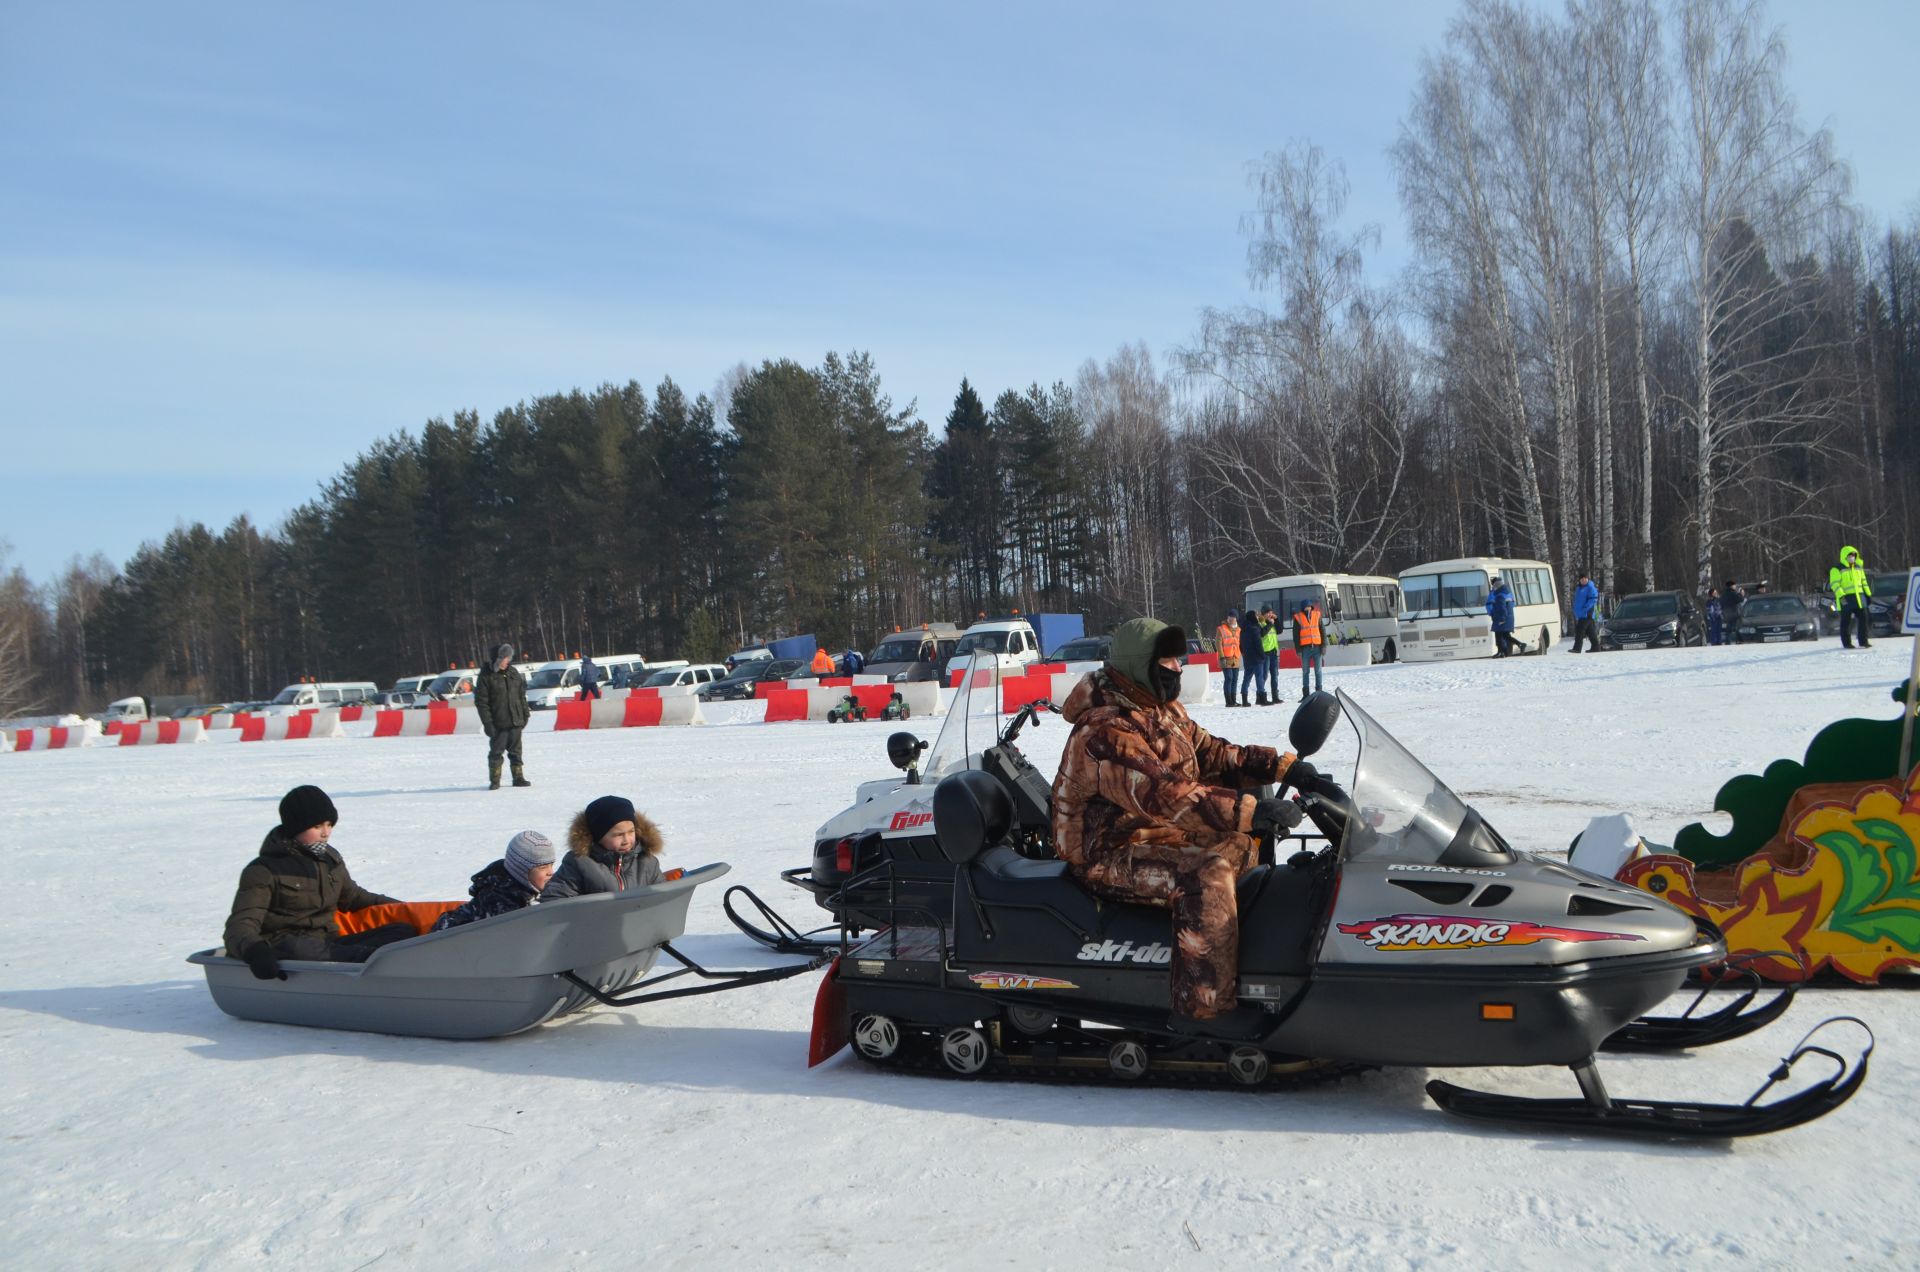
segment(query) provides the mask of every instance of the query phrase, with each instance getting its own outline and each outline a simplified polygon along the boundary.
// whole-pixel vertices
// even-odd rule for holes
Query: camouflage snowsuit
[[[1053,833],[1057,851],[1088,890],[1107,899],[1170,908],[1175,935],[1171,972],[1171,1005],[1177,1013],[1205,1019],[1231,1009],[1236,1004],[1238,943],[1237,880],[1257,864],[1258,842],[1249,832],[1255,799],[1237,789],[1277,781],[1295,758],[1267,747],[1229,745],[1194,724],[1178,702],[1164,703],[1109,666],[1086,676],[1070,695],[1061,713],[1073,726],[1053,788]]]

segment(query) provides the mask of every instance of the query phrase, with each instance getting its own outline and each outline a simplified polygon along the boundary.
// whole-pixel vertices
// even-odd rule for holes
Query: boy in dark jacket
[[[335,921],[335,910],[351,911],[394,902],[393,898],[367,891],[353,881],[340,854],[328,842],[339,815],[329,797],[317,787],[305,784],[288,792],[279,803],[280,824],[267,833],[257,858],[244,867],[224,934],[226,952],[245,961],[258,979],[287,979],[279,959],[362,962],[383,945],[419,935],[409,923],[396,922],[342,938]]]
[[[609,795],[596,799],[572,821],[568,837],[570,850],[540,894],[542,903],[583,895],[622,891],[659,882],[663,874],[657,859],[664,845],[658,828],[625,798]]]
[[[433,925],[433,931],[440,931],[519,910],[538,902],[540,891],[550,880],[555,871],[555,850],[551,840],[536,831],[527,830],[517,833],[509,842],[505,854],[471,877],[470,902],[440,916]]]

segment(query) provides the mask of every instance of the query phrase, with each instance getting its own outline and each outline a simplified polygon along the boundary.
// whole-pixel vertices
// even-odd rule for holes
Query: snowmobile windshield
[[[928,754],[923,772],[926,781],[933,782],[946,775],[978,765],[978,753],[996,743],[1001,701],[1000,672],[997,658],[991,653],[955,656],[949,668],[949,679],[956,683],[941,732]]]
[[[1512,863],[1514,857],[1510,848],[1491,827],[1352,699],[1343,689],[1336,695],[1361,738],[1351,798],[1357,816],[1350,817],[1342,854],[1349,860],[1444,865],[1460,868],[1482,868]]]

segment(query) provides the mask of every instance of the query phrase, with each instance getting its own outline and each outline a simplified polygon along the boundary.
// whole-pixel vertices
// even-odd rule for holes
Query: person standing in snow
[[[1587,652],[1595,652],[1599,649],[1596,616],[1599,599],[1599,589],[1584,569],[1579,575],[1579,582],[1573,597],[1572,608],[1574,623],[1574,637],[1571,652],[1576,654],[1582,651],[1583,638],[1587,645]]]
[[[522,733],[530,715],[525,681],[510,664],[514,649],[510,644],[501,643],[491,650],[488,664],[474,684],[475,705],[483,729],[489,740],[489,790],[500,788],[503,757],[510,760],[513,787],[528,787],[532,785],[525,775],[522,751]]]
[[[439,931],[522,909],[537,902],[540,893],[555,872],[555,849],[551,841],[537,831],[525,830],[512,837],[502,858],[496,860],[471,877],[469,902],[440,916],[431,929]]]
[[[1236,746],[1211,736],[1190,719],[1178,699],[1186,633],[1153,617],[1124,622],[1114,632],[1107,664],[1080,680],[1061,711],[1072,727],[1052,790],[1052,830],[1059,854],[1075,878],[1096,897],[1169,909],[1173,927],[1169,1028],[1177,1032],[1231,1031],[1245,1020],[1205,1023],[1236,1014],[1239,929],[1236,884],[1257,865],[1260,835],[1296,824],[1298,807],[1277,797],[1254,797],[1241,789],[1279,781],[1302,791],[1338,792],[1301,759],[1265,746]]]
[[[258,980],[288,979],[279,959],[363,962],[381,946],[420,935],[410,923],[394,922],[343,938],[335,918],[336,913],[395,903],[396,899],[366,890],[354,882],[339,852],[330,845],[331,834],[339,819],[333,802],[321,788],[306,784],[288,791],[278,806],[280,822],[267,833],[256,858],[243,869],[222,939],[228,955],[243,960]]]
[[[658,862],[664,841],[656,825],[636,811],[632,803],[623,797],[608,795],[594,800],[573,820],[568,833],[569,851],[540,893],[541,904],[582,895],[623,891],[659,882],[663,874]]]
[[[1725,643],[1725,632],[1724,611],[1721,603],[1719,589],[1710,587],[1706,604],[1707,635],[1709,645],[1717,646]]]
[[[1320,606],[1309,597],[1303,600],[1292,615],[1293,643],[1301,665],[1303,702],[1309,694],[1309,673],[1311,670],[1311,691],[1320,691],[1323,687],[1321,670],[1324,657],[1325,643]]]
[[[1263,609],[1260,616],[1260,645],[1263,676],[1270,696],[1263,700],[1262,705],[1276,705],[1283,701],[1278,686],[1279,656],[1279,627],[1278,616],[1272,605],[1268,604]]]
[[[1224,694],[1227,707],[1245,705],[1244,692],[1239,686],[1242,651],[1239,625],[1235,613],[1230,609],[1216,631],[1217,650],[1222,671]],[[1236,701],[1236,690],[1240,692],[1240,700]]]
[[[1861,555],[1857,549],[1850,545],[1841,548],[1838,565],[1830,569],[1830,590],[1839,612],[1839,632],[1843,649],[1853,648],[1850,624],[1857,630],[1859,647],[1870,648],[1868,619],[1871,585]]]
[[[832,675],[834,671],[834,665],[832,657],[826,653],[823,647],[817,647],[810,666],[810,672],[815,677],[823,677]]]
[[[600,688],[601,674],[590,653],[583,658],[579,673],[580,700],[598,700],[602,698],[602,693]]]
[[[1492,587],[1486,602],[1486,612],[1490,616],[1493,635],[1497,650],[1495,658],[1509,657],[1514,647],[1513,633],[1515,624],[1515,599],[1511,590],[1499,576],[1493,576]]]
[[[1254,701],[1259,705],[1266,705],[1268,701],[1265,683],[1264,656],[1261,649],[1262,632],[1258,613],[1250,607],[1242,615],[1240,621],[1240,633],[1243,664],[1240,692],[1243,705],[1252,705],[1248,700],[1249,690],[1253,690],[1257,696]]]
[[[1744,591],[1738,587],[1734,579],[1730,578],[1725,581],[1722,597],[1723,617],[1729,643],[1737,643],[1736,631],[1740,610],[1746,598]]]

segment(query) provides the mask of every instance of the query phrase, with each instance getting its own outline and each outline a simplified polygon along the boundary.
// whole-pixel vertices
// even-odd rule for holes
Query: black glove
[[[264,941],[257,941],[249,947],[243,957],[255,977],[262,980],[288,980],[288,975],[281,967],[270,944]]]
[[[1295,760],[1282,779],[1282,786],[1290,786],[1304,795],[1316,795],[1329,800],[1344,800],[1345,792],[1333,779],[1321,774],[1306,760]]]
[[[1295,828],[1302,821],[1303,811],[1297,803],[1275,796],[1258,798],[1250,822],[1252,833],[1259,834],[1275,831],[1283,834]]]

